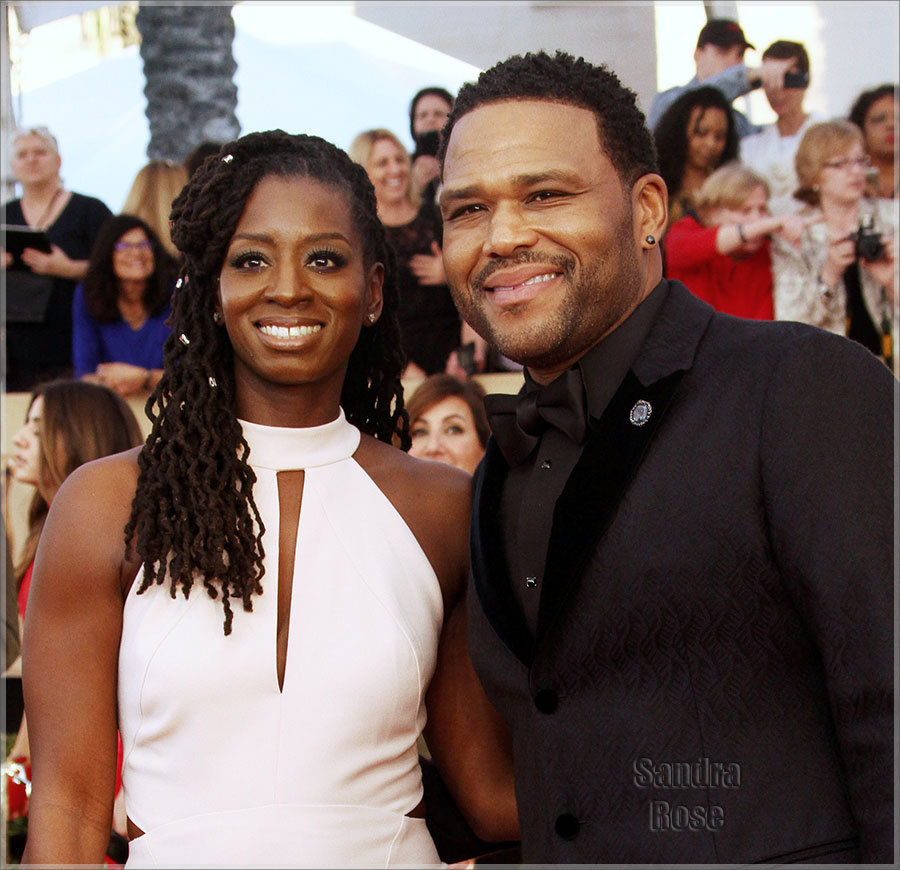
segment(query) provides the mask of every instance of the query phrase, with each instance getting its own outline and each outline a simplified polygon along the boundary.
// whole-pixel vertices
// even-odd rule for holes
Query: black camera
[[[859,232],[850,235],[855,244],[855,254],[857,259],[874,262],[882,258],[884,250],[881,234],[874,230],[874,221],[871,215],[861,216]]]

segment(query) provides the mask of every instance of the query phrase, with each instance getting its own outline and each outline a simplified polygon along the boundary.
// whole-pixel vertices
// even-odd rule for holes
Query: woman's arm
[[[845,334],[845,292],[843,284],[843,269],[835,263],[835,258],[844,259],[847,245],[851,247],[850,258],[852,262],[852,242],[830,243],[826,238],[819,244],[807,239],[803,246],[791,245],[776,236],[771,248],[775,313],[775,319],[807,323],[840,334]]]
[[[471,506],[471,489],[466,475],[465,488],[456,487],[449,498],[429,499],[430,505],[440,504],[443,551],[440,566],[444,578],[445,616],[439,644],[436,668],[426,696],[427,722],[424,736],[432,757],[457,805],[476,835],[483,840],[491,842],[518,840],[520,836],[514,788],[511,738],[504,722],[485,694],[469,656],[466,625],[466,594],[469,572],[469,526]]]
[[[474,832],[481,839],[491,842],[511,841],[521,839],[515,798],[511,738],[505,724],[486,696],[469,657],[467,642],[465,597],[461,594],[445,618],[439,649],[437,667],[426,697],[428,716],[425,737],[431,755],[455,801]]]
[[[117,742],[116,694],[118,651],[122,622],[125,558],[123,537],[136,477],[135,453],[87,463],[67,478],[52,503],[37,552],[27,612],[23,657],[23,687],[29,727],[33,782],[29,811],[29,829],[23,864],[102,864],[110,834],[116,774]]]

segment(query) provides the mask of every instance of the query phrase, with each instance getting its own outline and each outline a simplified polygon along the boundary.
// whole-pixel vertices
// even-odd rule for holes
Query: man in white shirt
[[[740,141],[740,161],[766,177],[770,187],[769,210],[776,216],[796,211],[801,207],[801,203],[792,197],[798,183],[794,165],[794,158],[802,136],[810,126],[818,120],[804,110],[803,104],[809,81],[809,57],[802,43],[778,39],[763,52],[763,88],[770,105],[777,116],[776,121]]]

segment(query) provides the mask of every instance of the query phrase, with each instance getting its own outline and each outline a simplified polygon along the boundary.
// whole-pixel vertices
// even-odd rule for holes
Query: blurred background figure
[[[695,212],[689,213],[671,226],[666,236],[666,277],[682,281],[695,294],[719,311],[736,316],[757,319],[774,319],[773,289],[769,235],[784,232],[793,243],[802,229],[802,219],[795,215],[772,217],[767,207],[769,190],[765,177],[735,162],[716,170],[702,185],[695,199]]]
[[[796,170],[800,185],[795,196],[807,205],[800,213],[807,225],[796,245],[776,239],[772,249],[776,319],[805,322],[851,338],[892,364],[893,326],[892,311],[895,300],[895,242],[884,212],[892,206],[892,200],[875,200],[864,197],[867,163],[861,130],[849,121],[837,120],[812,125],[803,136],[796,155]]]
[[[218,153],[221,147],[222,143],[210,141],[205,141],[197,145],[187,156],[184,161],[184,165],[190,177],[195,171],[199,168],[207,157]]]
[[[84,281],[76,288],[73,306],[73,347],[75,376],[111,387],[122,397],[154,388],[162,374],[163,346],[170,330],[166,323],[171,311],[170,303],[175,273],[175,262],[162,247],[156,233],[143,221],[134,215],[124,214],[112,218],[103,226],[93,249]]]
[[[862,131],[865,150],[871,163],[866,192],[868,196],[886,199],[898,199],[898,186],[896,172],[896,120],[898,112],[897,85],[885,84],[876,88],[862,92],[853,104],[848,119]]]
[[[180,260],[180,254],[171,239],[169,221],[172,203],[187,182],[189,174],[184,165],[161,159],[151,159],[136,175],[122,208],[122,213],[139,217],[153,230],[166,252],[175,260]]]
[[[653,132],[658,155],[660,172],[667,185],[669,196],[669,225],[680,219],[685,213],[693,208],[695,195],[708,176],[720,166],[736,159],[738,154],[738,139],[730,105],[720,91],[713,87],[701,87],[685,93],[673,102],[663,115]]]
[[[711,86],[722,92],[730,108],[739,139],[758,130],[746,116],[730,105],[738,97],[746,94],[760,83],[760,70],[749,68],[744,64],[744,55],[747,49],[755,50],[754,46],[748,42],[740,25],[734,20],[717,18],[708,20],[699,33],[694,58],[696,74],[687,84],[668,89],[655,95],[647,115],[647,125],[651,130],[656,128],[666,111],[681,96],[702,86]]]
[[[445,88],[430,86],[422,89],[415,94],[410,105],[410,131],[416,147],[412,157],[411,177],[414,190],[425,201],[435,202],[439,182],[440,166],[436,157],[439,143],[439,135],[453,106],[454,98]]]
[[[778,39],[763,52],[763,87],[768,103],[777,116],[775,122],[765,126],[757,133],[740,140],[740,161],[754,169],[766,178],[770,191],[770,211],[776,215],[799,210],[799,202],[792,196],[797,187],[797,179],[794,167],[794,157],[801,138],[811,124],[825,119],[815,117],[804,110],[803,103],[809,83],[809,57],[802,43]]]
[[[409,417],[412,442],[409,452],[412,456],[442,462],[462,469],[472,474],[483,456],[490,432],[484,405],[484,390],[476,381],[459,379],[449,374],[439,373],[428,377],[418,385],[406,404]]]
[[[144,438],[135,416],[125,401],[105,387],[76,380],[62,379],[37,386],[32,395],[24,424],[13,437],[15,453],[7,471],[16,481],[36,488],[28,512],[27,535],[14,562],[13,576],[16,589],[20,637],[23,629],[35,554],[51,502],[65,479],[77,468],[86,462],[142,445]],[[7,760],[27,767],[31,764],[26,716],[23,715]],[[21,658],[9,665],[6,675],[8,690],[21,680]],[[121,838],[126,835],[124,807],[118,799],[114,829]],[[120,777],[117,776],[116,791],[120,790]]]
[[[461,321],[448,288],[441,255],[442,223],[440,212],[434,203],[422,202],[415,192],[411,183],[410,156],[397,136],[389,130],[379,128],[364,131],[355,137],[348,150],[350,157],[365,168],[375,190],[379,218],[385,226],[387,238],[397,257],[400,304],[399,316],[402,342],[408,361],[403,377],[415,379],[446,370],[449,354],[461,345]]]
[[[30,390],[40,381],[72,373],[72,296],[76,283],[84,277],[91,248],[101,226],[112,212],[98,199],[67,190],[60,175],[61,159],[57,140],[45,126],[18,130],[11,139],[11,170],[22,191],[21,197],[3,205],[3,223],[43,230],[49,242],[49,252],[26,247],[19,264],[14,264],[8,251],[3,255],[7,295],[6,347],[7,351],[6,389],[11,392]],[[14,302],[20,294],[28,303],[28,311],[21,310]],[[31,300],[41,300],[37,308],[32,307]]]

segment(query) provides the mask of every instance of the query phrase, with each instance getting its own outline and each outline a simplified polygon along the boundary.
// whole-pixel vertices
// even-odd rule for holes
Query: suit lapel
[[[547,557],[535,644],[512,591],[502,544],[500,497],[508,466],[495,442],[490,438],[484,460],[476,473],[471,548],[473,582],[487,619],[510,650],[526,665],[530,665],[543,638],[577,598],[577,588],[592,552],[596,549],[666,412],[686,371],[691,367],[698,343],[714,312],[678,282],[669,282],[668,294],[636,362],[600,418],[591,418],[589,436],[582,454],[557,503]],[[644,425],[635,425],[629,417],[638,401],[648,402],[652,410]]]
[[[519,659],[527,664],[532,660],[534,649],[532,637],[512,590],[502,542],[502,528],[500,518],[500,502],[502,486],[509,468],[493,437],[488,443],[484,459],[476,472],[475,480],[471,550],[472,573],[475,588],[486,616],[502,640]]]
[[[577,587],[588,561],[606,530],[631,480],[650,441],[657,430],[683,376],[681,370],[645,388],[633,373],[629,373],[599,420],[591,418],[591,433],[580,458],[556,505],[544,576],[537,628],[538,644],[564,608],[565,602],[577,596]],[[631,410],[641,401],[648,403],[651,409],[650,418],[640,426],[630,421]]]
[[[657,432],[686,372],[692,365],[697,346],[712,317],[713,309],[699,300],[678,282],[670,282],[669,291],[637,360],[599,419],[591,418],[590,434],[581,457],[556,505],[544,576],[537,628],[537,646],[578,595],[578,587],[589,559],[599,544],[639,466],[646,449]],[[647,420],[640,424],[632,421],[632,414],[640,401],[648,403],[651,410]]]

